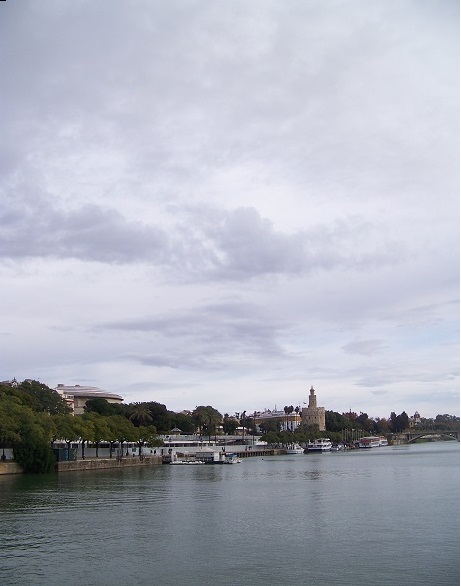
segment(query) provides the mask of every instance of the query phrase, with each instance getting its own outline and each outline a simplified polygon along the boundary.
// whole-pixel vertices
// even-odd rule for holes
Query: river
[[[378,586],[402,584],[406,586],[459,586],[459,442],[438,442],[337,453],[247,458],[237,465],[164,466],[40,476],[28,475],[0,477],[0,585],[5,586],[191,586],[211,584],[219,586],[253,585]]]

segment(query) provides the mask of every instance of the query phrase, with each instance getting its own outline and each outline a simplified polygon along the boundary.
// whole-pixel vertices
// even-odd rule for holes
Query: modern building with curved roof
[[[62,396],[73,410],[74,415],[80,415],[84,413],[84,406],[89,399],[100,398],[106,399],[110,403],[119,403],[123,402],[123,398],[119,395],[105,391],[97,387],[80,385],[70,385],[58,384],[55,390]]]

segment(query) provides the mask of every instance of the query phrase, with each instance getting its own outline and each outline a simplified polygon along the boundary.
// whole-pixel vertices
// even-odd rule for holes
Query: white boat
[[[387,438],[380,436],[379,439],[379,443],[380,447],[388,446],[389,444]]]
[[[308,452],[321,452],[330,451],[332,447],[332,441],[328,438],[319,438],[311,442],[309,442],[307,446]]]
[[[236,454],[227,454],[224,460],[223,461],[224,464],[235,464],[240,463],[243,461],[239,458],[238,458]]]
[[[363,437],[359,439],[357,443],[358,447],[364,449],[368,449],[376,447],[380,447],[380,438],[375,436],[366,436],[368,437]]]
[[[286,450],[286,454],[288,455],[299,454],[304,454],[304,448],[302,448],[299,444],[295,443],[292,443],[287,446]]]
[[[331,451],[333,452],[342,451],[344,450],[344,445],[340,444],[332,444],[332,446],[330,450]]]
[[[200,465],[204,464],[204,462],[199,460],[174,460],[170,462],[170,465]]]

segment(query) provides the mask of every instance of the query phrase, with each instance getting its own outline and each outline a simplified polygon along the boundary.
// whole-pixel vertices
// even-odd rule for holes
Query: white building
[[[105,399],[110,403],[119,403],[123,402],[123,398],[116,394],[108,392],[97,387],[77,385],[70,385],[58,384],[55,390],[59,393],[72,409],[74,415],[80,415],[84,413],[84,407],[89,399],[99,398]]]

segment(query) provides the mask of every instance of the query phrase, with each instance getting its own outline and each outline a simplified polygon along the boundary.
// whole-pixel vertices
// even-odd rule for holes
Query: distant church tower
[[[309,402],[307,408],[303,408],[301,414],[302,422],[307,425],[317,425],[320,431],[325,431],[325,407],[317,407],[317,400],[313,386],[311,386],[309,397]]]

